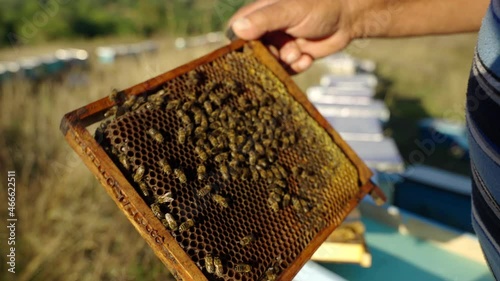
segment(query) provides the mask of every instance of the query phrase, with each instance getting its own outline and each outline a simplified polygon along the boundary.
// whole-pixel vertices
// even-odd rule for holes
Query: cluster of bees
[[[175,199],[170,191],[159,195],[148,185],[145,176],[150,168],[175,178],[181,185],[188,185],[192,179],[205,182],[194,192],[198,198],[208,198],[221,208],[229,208],[237,198],[227,198],[223,196],[224,182],[244,181],[263,182],[267,188],[268,197],[266,203],[269,209],[276,213],[286,208],[292,208],[297,215],[306,215],[315,207],[315,203],[299,193],[297,185],[306,182],[313,187],[317,187],[315,180],[320,175],[331,172],[331,167],[325,166],[319,171],[311,171],[306,163],[299,163],[292,167],[286,167],[280,159],[280,153],[299,144],[300,146],[329,145],[332,139],[318,138],[309,126],[298,128],[288,125],[292,122],[299,124],[309,117],[303,110],[294,108],[299,105],[289,97],[284,88],[277,89],[270,86],[271,82],[265,79],[257,82],[232,79],[219,80],[211,79],[200,70],[193,70],[181,76],[188,89],[181,97],[173,93],[166,87],[148,96],[139,95],[126,98],[114,91],[109,98],[117,104],[105,113],[105,117],[118,117],[131,111],[150,110],[164,110],[167,114],[176,116],[177,124],[172,124],[173,131],[164,136],[160,129],[153,126],[144,130],[142,134],[160,146],[168,141],[175,141],[182,151],[190,148],[197,159],[196,167],[184,168],[168,159],[161,159],[152,166],[141,165],[137,166],[131,164],[125,150],[113,147],[111,151],[126,170],[132,171],[132,178],[146,198],[155,198],[150,207],[153,213],[171,232],[181,233],[187,231],[199,223],[192,219],[176,220],[173,214],[168,211],[163,213]],[[221,257],[206,252],[203,260],[206,272],[222,277],[225,271]],[[278,266],[269,266],[260,280],[275,280],[279,273]],[[233,270],[242,274],[252,272],[252,265],[245,263],[234,263]],[[244,248],[256,241],[256,236],[250,234],[240,239],[239,244]],[[108,120],[96,131],[96,135],[104,135]],[[211,177],[222,179],[222,184],[215,185],[206,180]],[[333,163],[334,159],[327,153],[323,156]]]

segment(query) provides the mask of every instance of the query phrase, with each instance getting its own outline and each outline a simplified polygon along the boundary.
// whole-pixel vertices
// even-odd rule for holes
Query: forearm
[[[438,34],[445,34],[476,31],[479,29],[481,22],[490,1],[488,0],[345,0],[346,7],[350,12],[348,22],[351,26],[351,38],[380,37],[399,37]]]

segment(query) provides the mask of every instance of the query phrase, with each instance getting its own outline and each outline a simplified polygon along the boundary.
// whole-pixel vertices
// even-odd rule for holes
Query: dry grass
[[[123,59],[112,65],[92,64],[92,70],[80,74],[90,82],[86,85],[75,86],[65,82],[48,82],[35,86],[28,83],[2,84],[0,91],[0,173],[15,169],[17,176],[17,198],[19,222],[17,252],[17,280],[170,280],[170,275],[132,226],[128,222],[92,175],[65,142],[59,130],[59,122],[65,113],[109,94],[112,88],[122,89],[135,84],[206,53],[216,46],[210,46],[182,51],[171,50],[171,41],[164,41],[157,55]],[[393,82],[388,89],[386,97],[390,103],[400,98],[421,98],[425,111],[434,115],[443,104],[461,106],[465,87],[463,78],[467,75],[464,60],[470,61],[470,46],[474,39],[458,37],[435,39],[411,39],[415,41],[374,41],[366,48],[353,53],[358,56],[374,58],[379,62],[380,72],[384,77]],[[322,69],[317,67],[297,77],[298,83],[304,88],[317,82]],[[9,280],[5,266],[5,252],[0,255],[0,280]],[[0,56],[4,58],[14,57],[18,54],[11,50],[1,50]],[[22,50],[24,55],[47,51],[45,46],[34,50]],[[0,202],[6,202],[5,194],[0,192]],[[397,115],[406,113],[393,107]],[[7,214],[2,206],[0,213],[3,217]],[[5,189],[5,181],[0,181],[0,188]],[[5,236],[1,236],[1,243],[5,243]],[[87,43],[86,47],[91,48],[93,43]],[[436,92],[442,92],[442,97],[437,96]]]

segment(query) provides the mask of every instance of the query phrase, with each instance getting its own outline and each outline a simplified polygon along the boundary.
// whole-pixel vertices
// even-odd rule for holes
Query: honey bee
[[[215,159],[216,162],[220,163],[228,159],[228,154],[226,151],[225,153],[221,153],[216,156]]]
[[[249,105],[247,102],[247,99],[243,96],[239,96],[237,100],[237,101],[239,105],[242,109],[246,109]]]
[[[169,228],[169,227],[168,223],[166,219],[161,219],[162,224],[167,228]]]
[[[229,149],[233,152],[237,151],[238,149],[237,145],[234,143],[229,143],[228,148],[229,146]]]
[[[267,168],[268,165],[266,160],[264,159],[259,159],[257,162],[257,164],[258,166],[263,168]]]
[[[279,206],[278,202],[275,201],[274,198],[270,197],[269,196],[268,201],[269,206],[274,212],[278,212],[279,210]]]
[[[227,166],[223,164],[221,164],[220,167],[220,171],[222,176],[224,180],[230,180],[230,178],[229,171]]]
[[[281,203],[281,196],[273,191],[271,193],[270,191],[269,197],[273,198],[273,200],[279,203],[280,201]]]
[[[211,101],[205,101],[203,104],[204,107],[207,114],[211,115],[213,112],[213,108],[211,103],[209,102]]]
[[[159,107],[155,104],[151,102],[146,102],[142,104],[139,108],[139,109],[154,110],[158,108]]]
[[[222,103],[220,98],[214,93],[213,92],[209,94],[209,98],[211,102],[212,102],[218,106],[220,107]]]
[[[186,182],[187,184],[187,179],[185,174],[184,173],[181,169],[174,169],[174,173],[177,178],[180,182],[185,184]]]
[[[205,261],[205,266],[208,273],[213,273],[215,272],[214,261],[213,257],[209,254],[207,254],[204,259]]]
[[[119,157],[119,161],[123,166],[124,168],[128,170],[130,166],[129,163],[127,156],[124,154],[120,154]]]
[[[161,133],[154,129],[155,128],[150,128],[147,132],[147,134],[153,138],[157,143],[161,143],[165,140],[164,139]]]
[[[159,161],[158,164],[162,170],[165,174],[170,175],[172,173],[172,169],[170,165],[169,164],[166,159],[163,159]]]
[[[221,278],[224,273],[224,269],[221,261],[219,257],[214,257],[215,274]]]
[[[160,211],[160,206],[156,203],[154,203],[150,205],[150,207],[153,213],[157,218],[161,219],[163,215],[162,214],[161,209]]]
[[[181,101],[179,100],[173,100],[169,101],[166,107],[167,110],[178,109],[181,103]]]
[[[225,100],[229,95],[230,94],[226,91],[222,91],[224,92],[220,92],[216,93],[220,100],[221,99],[222,101]]]
[[[136,170],[134,175],[133,176],[133,180],[136,182],[140,182],[142,179],[145,173],[145,167],[141,165],[142,166],[139,166]]]
[[[201,82],[202,78],[201,74],[197,71],[196,70],[192,70],[187,73],[188,75],[187,79],[186,80],[186,84],[191,86],[195,86],[199,84]]]
[[[200,127],[206,129],[208,126],[208,121],[207,117],[203,114],[204,115],[201,115]]]
[[[195,124],[199,125],[201,122],[202,117],[203,113],[198,107],[194,106],[193,105],[192,110],[194,116],[194,120]]]
[[[212,135],[209,135],[208,138],[209,141],[213,147],[217,147],[219,144],[219,143],[216,137]]]
[[[185,114],[184,113],[181,117],[181,120],[184,125],[190,125],[192,124],[191,120],[189,116]]]
[[[256,181],[258,180],[260,176],[258,171],[255,169],[251,169],[252,178],[255,182]]]
[[[239,146],[243,145],[243,144],[245,141],[245,137],[242,135],[238,135],[236,138],[236,144]],[[250,140],[249,141],[250,143]]]
[[[263,169],[258,169],[258,165],[257,167],[257,170],[259,174],[262,179],[267,179],[267,174],[265,170]]]
[[[209,122],[215,122],[217,120],[220,113],[220,109],[215,109],[209,117]]]
[[[285,181],[281,180],[276,180],[274,183],[278,186],[284,188],[287,186]]]
[[[290,193],[289,195],[288,193],[284,195],[282,199],[282,206],[285,208],[289,206],[290,204]]]
[[[190,136],[193,130],[194,126],[192,123],[191,124],[187,124],[184,128],[187,136]]]
[[[137,98],[134,94],[133,96],[129,96],[127,100],[124,102],[123,107],[127,109],[128,109],[132,108],[136,101]]]
[[[259,101],[256,99],[251,99],[251,105],[254,107],[258,107],[259,105]]]
[[[189,100],[189,102],[195,101],[196,99],[196,93],[194,92],[189,91],[185,93],[185,94]]]
[[[250,178],[250,169],[246,167],[244,169],[243,167],[241,174],[241,178],[242,180],[246,180]]]
[[[165,216],[165,218],[167,222],[169,228],[173,231],[177,230],[178,228],[177,222],[176,222],[174,218],[170,213],[166,213]]]
[[[261,123],[259,122],[255,124],[256,130],[257,133],[262,134],[264,133],[264,127],[263,123]]]
[[[265,275],[266,279],[263,280],[267,281],[275,281],[277,279],[277,275],[273,267],[270,267],[270,268],[266,270]]]
[[[215,89],[219,86],[219,83],[215,81],[209,81],[205,84],[205,88],[209,93]]]
[[[207,100],[208,96],[208,92],[203,92],[198,98],[198,100],[197,98],[198,103],[202,104],[203,103]]]
[[[164,89],[161,90],[157,92],[158,93],[153,94],[148,97],[148,101],[158,106],[162,104],[164,100],[163,100],[167,93]]]
[[[139,96],[141,97],[137,97],[135,101],[132,105],[130,109],[132,110],[136,110],[142,106],[146,100],[145,99],[143,96]]]
[[[220,149],[222,149],[226,147],[227,146],[227,142],[226,138],[222,135],[221,135],[217,137],[218,145],[216,147]]]
[[[239,163],[238,162],[236,159],[232,159],[229,163],[230,168],[235,169],[237,169]]]
[[[194,221],[190,219],[187,220],[179,226],[179,232],[184,232],[188,230],[190,228],[194,226]]]
[[[275,177],[275,178],[280,179],[278,178],[282,178],[282,175],[279,170],[276,166],[271,166],[271,170],[273,173]]]
[[[212,186],[208,184],[206,186],[197,191],[198,198],[199,197],[203,197],[207,195],[212,190]]]
[[[117,103],[121,97],[119,96],[121,96],[118,91],[117,89],[113,89],[110,95],[109,96],[109,100],[115,103]]]
[[[221,120],[223,120],[227,119],[228,115],[227,116],[227,111],[223,109],[223,111],[222,109],[219,115],[219,119]]]
[[[147,183],[145,183],[141,181],[140,183],[139,181],[139,186],[141,190],[144,195],[145,196],[149,196],[148,188],[146,184]]]
[[[254,141],[258,141],[259,140],[261,135],[259,134],[261,133],[255,132],[252,134],[252,138]]]
[[[250,150],[252,146],[252,144],[251,140],[248,140],[242,148],[242,152],[245,153],[249,153]]]
[[[181,127],[181,128],[178,129],[177,139],[180,144],[184,144],[186,140],[186,129]]]
[[[227,120],[228,124],[227,122],[229,128],[232,129],[236,128],[236,124],[235,119],[230,116],[228,116]]]
[[[249,164],[253,166],[254,165],[256,164],[257,160],[257,156],[255,152],[254,151],[250,151],[248,154],[249,158]]]
[[[203,180],[205,178],[206,174],[206,169],[205,165],[201,164],[197,166],[197,172],[198,180]]]
[[[212,130],[217,131],[221,129],[222,127],[222,123],[218,121],[213,121],[215,122],[211,122],[209,126],[209,128],[214,129]]]
[[[273,119],[272,115],[270,113],[267,112],[261,115],[263,116],[261,118],[264,120],[268,121],[272,121]]]
[[[302,205],[299,199],[294,196],[292,196],[291,199],[293,209],[298,212],[302,212]]]
[[[227,137],[230,143],[232,144],[236,144],[236,135],[234,131],[233,130],[229,130],[228,132],[227,130]]]
[[[248,245],[254,241],[255,241],[255,237],[251,234],[249,235],[248,235],[242,238],[239,242],[243,247],[244,247]]]
[[[238,87],[237,83],[233,80],[230,80],[228,79],[224,81],[226,88],[231,91],[236,91]]]
[[[303,199],[301,199],[299,200],[302,207],[302,211],[305,213],[308,213],[310,211],[309,206],[309,204]]]
[[[215,195],[212,195],[212,199],[220,206],[224,208],[228,208],[229,206],[227,200],[222,196],[217,194],[213,194]]]
[[[271,143],[271,146],[272,148],[277,150],[278,148],[279,150],[279,143],[277,139],[273,139]]]
[[[282,176],[282,178],[286,178],[288,177],[288,173],[286,171],[284,167],[278,164],[276,164],[277,169],[278,169]]]
[[[251,266],[247,264],[237,264],[234,269],[235,269],[236,272],[245,273],[247,273],[251,271]]]
[[[289,147],[290,143],[290,141],[288,137],[284,136],[282,136],[281,141],[283,148],[285,148],[285,149]]]
[[[281,196],[283,196],[284,192],[283,189],[279,188],[281,187],[273,186],[275,187],[271,188],[271,191]]]
[[[116,114],[118,110],[118,106],[114,105],[116,106],[111,107],[109,110],[104,113],[104,117],[106,118],[110,117],[114,115],[116,115]]]
[[[282,130],[280,128],[276,128],[273,133],[271,130],[271,134],[273,134],[275,138],[279,138],[281,136]]]
[[[268,183],[272,183],[274,179],[274,173],[270,170],[266,170],[267,177],[267,181]]]
[[[198,127],[194,130],[194,132],[195,136],[199,137],[203,135],[204,133],[205,135],[205,128],[204,128],[200,126]]]
[[[199,158],[203,161],[206,161],[208,159],[208,155],[207,154],[200,146],[196,146],[195,148],[195,152],[197,153]]]
[[[174,199],[171,192],[168,192],[162,195],[157,197],[157,202],[161,204],[166,203],[170,203],[174,201]]]

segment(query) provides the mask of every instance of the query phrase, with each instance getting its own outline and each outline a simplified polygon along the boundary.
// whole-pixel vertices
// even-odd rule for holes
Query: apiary
[[[291,280],[301,267],[335,228],[366,194],[370,193],[380,200],[384,195],[369,181],[371,173],[313,106],[262,44],[257,41],[248,42],[237,40],[211,54],[125,90],[114,92],[109,96],[67,114],[62,120],[61,128],[67,140],[99,180],[110,195],[162,261],[178,280]],[[93,133],[86,128],[94,124],[100,124]]]

